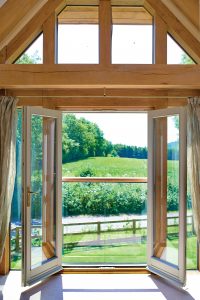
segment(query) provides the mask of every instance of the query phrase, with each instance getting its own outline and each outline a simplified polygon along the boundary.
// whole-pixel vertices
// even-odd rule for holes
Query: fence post
[[[98,240],[100,240],[101,227],[101,223],[99,222],[97,222],[97,232],[98,238],[97,236]]]
[[[15,245],[16,243],[15,251],[18,252],[19,252],[19,240],[20,238],[19,233],[19,229],[21,228],[17,227],[16,228],[16,236]]]
[[[137,221],[133,220],[133,234],[137,233],[136,232],[136,222]]]
[[[193,216],[191,216],[192,222],[192,234],[195,234],[194,219]]]

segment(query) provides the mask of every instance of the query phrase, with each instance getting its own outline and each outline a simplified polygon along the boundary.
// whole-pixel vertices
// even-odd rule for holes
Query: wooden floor
[[[104,300],[108,299],[123,300],[141,300],[159,300],[167,299],[171,300],[200,299],[200,273],[193,271],[188,272],[188,277],[186,289],[180,289],[175,287],[163,280],[153,275],[143,274],[71,274],[57,275],[53,276],[49,279],[30,288],[20,288],[21,273],[17,271],[13,271],[7,276],[0,276],[0,300],[16,300],[20,299],[39,300],[69,300],[73,299],[90,300]]]

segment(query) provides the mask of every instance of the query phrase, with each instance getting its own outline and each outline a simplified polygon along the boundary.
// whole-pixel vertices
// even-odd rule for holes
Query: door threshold
[[[63,268],[60,272],[60,274],[152,274],[145,268],[147,267],[63,267]]]

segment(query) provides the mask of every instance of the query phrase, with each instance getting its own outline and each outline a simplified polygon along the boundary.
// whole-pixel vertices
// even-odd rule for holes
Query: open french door
[[[162,109],[149,112],[148,119],[148,211],[148,259],[147,264],[150,271],[171,281],[182,286],[185,284],[186,276],[186,189],[187,185],[186,166],[186,129],[187,125],[185,108],[175,108],[171,109]],[[176,224],[173,223],[176,219]]]
[[[62,163],[61,130],[61,112],[37,107],[28,107],[24,109],[23,122],[23,155],[24,159],[23,164],[23,248],[22,283],[24,286],[33,284],[61,270],[62,233],[61,188],[62,183],[61,172]]]

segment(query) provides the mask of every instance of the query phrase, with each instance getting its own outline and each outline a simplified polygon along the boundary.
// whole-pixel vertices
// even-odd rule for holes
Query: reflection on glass
[[[55,180],[55,119],[33,115],[31,121],[31,193],[29,194],[31,201],[31,267],[34,268],[44,263],[56,255],[55,250]]]
[[[112,18],[113,22],[112,31],[112,64],[152,64],[153,52],[153,19],[151,15],[142,7],[112,7]]]
[[[95,64],[99,63],[99,33],[98,6],[68,6],[58,15],[58,63],[78,64],[85,64],[83,63],[91,64]]]
[[[11,269],[21,269],[22,242],[22,233],[21,222],[22,200],[22,110],[18,108],[17,113],[17,124],[16,147],[16,174],[15,183],[12,202],[11,211],[11,221],[10,242],[10,253],[11,265]]]
[[[171,116],[167,117],[159,118],[154,119],[155,133],[155,174],[155,213],[154,226],[155,230],[154,235],[154,255],[159,258],[175,265],[178,265],[178,256],[179,234],[179,116]]]
[[[186,263],[187,269],[197,269],[197,261],[198,263],[197,254],[197,250],[198,252],[197,245],[197,237],[194,228],[194,224],[192,208],[192,202],[190,188],[190,183],[188,179],[187,190],[187,235],[186,254]]]
[[[147,193],[147,183],[63,183],[63,256],[62,260],[65,265],[74,264],[100,264],[104,263],[109,264],[146,264],[146,247],[147,225],[146,205]]]

